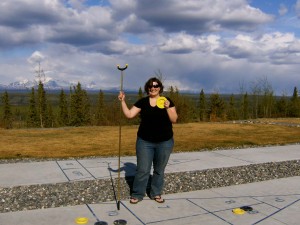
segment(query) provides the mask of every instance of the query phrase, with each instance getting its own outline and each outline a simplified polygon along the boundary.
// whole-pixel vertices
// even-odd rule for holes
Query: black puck
[[[126,225],[127,223],[127,221],[126,220],[118,219],[120,220],[115,220],[114,223],[114,225]]]

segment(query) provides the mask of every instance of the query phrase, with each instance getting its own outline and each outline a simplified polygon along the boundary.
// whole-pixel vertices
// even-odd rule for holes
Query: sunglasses
[[[153,88],[151,87],[155,88],[159,88],[161,86],[158,84],[154,84],[156,85],[149,85],[149,89]]]

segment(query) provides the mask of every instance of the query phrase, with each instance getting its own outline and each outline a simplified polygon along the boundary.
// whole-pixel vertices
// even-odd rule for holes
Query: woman
[[[125,93],[121,91],[118,97],[121,102],[123,114],[128,118],[133,118],[139,114],[141,119],[140,125],[137,134],[136,146],[137,166],[137,172],[134,180],[130,203],[135,204],[142,200],[145,195],[148,181],[152,164],[153,162],[153,174],[151,182],[150,198],[159,203],[163,203],[165,200],[161,197],[164,181],[164,172],[174,145],[172,123],[176,123],[178,116],[173,102],[168,98],[164,102],[163,107],[157,107],[157,101],[164,88],[160,80],[154,77],[148,80],[145,84],[144,89],[147,94],[147,97],[142,98],[135,103],[131,109],[129,109],[125,101]]]

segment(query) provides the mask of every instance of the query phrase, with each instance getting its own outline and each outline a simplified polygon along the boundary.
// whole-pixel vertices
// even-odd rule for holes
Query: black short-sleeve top
[[[156,106],[154,107],[151,106],[149,96],[142,98],[135,103],[134,106],[141,109],[140,114],[141,122],[137,134],[137,136],[141,138],[146,141],[155,142],[159,142],[166,141],[173,137],[172,124],[170,120],[166,109],[164,108],[162,109]],[[170,102],[170,107],[174,107],[174,103],[167,97]]]

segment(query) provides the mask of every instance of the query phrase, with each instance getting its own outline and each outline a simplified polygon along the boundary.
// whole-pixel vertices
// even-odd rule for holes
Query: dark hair
[[[144,86],[144,90],[147,94],[148,96],[149,92],[150,85],[151,87],[153,84],[153,82],[157,82],[158,86],[159,84],[160,89],[159,93],[162,93],[163,91],[164,86],[163,86],[161,81],[157,78],[155,77],[150,78],[147,82],[146,82]]]

